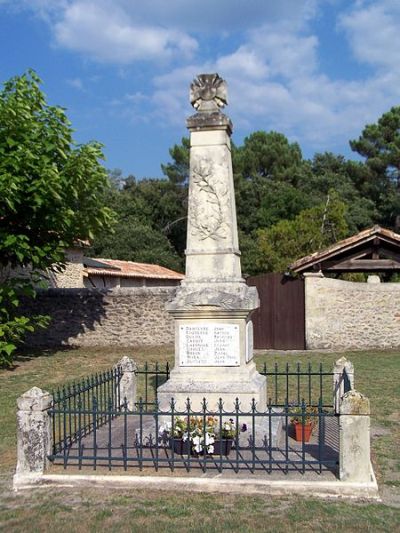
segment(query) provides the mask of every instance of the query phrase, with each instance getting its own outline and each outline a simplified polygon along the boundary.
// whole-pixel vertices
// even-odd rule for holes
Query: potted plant
[[[200,455],[205,453],[210,455],[217,454],[228,455],[232,447],[234,439],[236,435],[236,427],[233,419],[223,422],[221,427],[218,429],[218,418],[212,416],[200,417],[176,417],[173,426],[167,423],[160,427],[160,437],[164,440],[169,442],[171,448],[173,448],[175,453],[182,455],[189,454]],[[241,431],[247,431],[246,423],[241,426]]]
[[[167,422],[159,428],[159,432],[160,438],[165,442],[169,442],[170,449],[173,449],[176,454],[182,455],[191,453],[191,441],[189,433],[187,429],[187,419],[182,417],[175,418],[173,426]]]
[[[191,444],[190,435],[188,429],[187,419],[179,417],[177,417],[174,424],[172,428],[170,442],[170,447],[173,448],[174,452],[180,455],[186,455],[191,453]]]
[[[229,419],[229,421],[225,421],[220,429],[219,436],[215,441],[214,446],[214,453],[218,455],[223,455],[227,456],[230,452],[232,447],[234,438],[236,434],[236,428],[233,419]]]
[[[214,445],[217,422],[217,418],[210,416],[205,418],[201,417],[195,417],[191,418],[191,423],[190,434],[194,453],[198,455],[206,453],[211,455],[214,451]]]
[[[209,416],[205,420],[205,428],[204,425],[204,418],[200,417],[193,420],[193,429],[191,432],[194,452],[198,454],[202,454],[229,455],[237,432],[235,422],[231,417],[228,421],[223,421],[221,426],[218,428],[218,418]],[[248,427],[244,423],[239,431],[246,431]]]
[[[293,424],[295,432],[295,440],[301,442],[309,442],[310,440],[313,428],[316,422],[317,417],[313,415],[318,414],[318,408],[310,406],[305,407],[301,406],[294,406],[290,411],[293,416],[291,418],[291,423]]]
[[[212,446],[214,442],[216,424],[217,424],[216,418],[212,417],[202,418],[204,417],[176,417],[172,426],[168,422],[159,428],[159,432],[162,439],[168,439],[171,448],[178,454],[183,455],[189,454],[213,453]]]

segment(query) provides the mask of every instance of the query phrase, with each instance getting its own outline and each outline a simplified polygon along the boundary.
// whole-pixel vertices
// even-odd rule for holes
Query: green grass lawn
[[[347,352],[345,356],[355,364],[355,388],[370,397],[372,413],[371,417],[373,461],[383,502],[377,503],[338,501],[320,501],[311,499],[224,495],[167,493],[154,491],[83,489],[43,489],[15,494],[11,490],[11,480],[15,464],[15,409],[17,397],[34,385],[50,390],[61,384],[110,367],[123,355],[129,355],[139,363],[172,360],[172,349],[109,349],[105,348],[41,352],[18,357],[15,370],[0,370],[0,531],[51,531],[56,528],[60,531],[102,531],[108,528],[113,531],[279,531],[400,531],[400,352]],[[315,365],[322,361],[327,370],[341,354],[307,354],[278,355],[260,354],[255,357],[260,366],[265,362],[283,364],[300,362]]]

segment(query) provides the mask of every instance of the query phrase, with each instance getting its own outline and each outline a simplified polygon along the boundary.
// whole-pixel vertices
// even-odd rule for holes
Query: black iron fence
[[[305,364],[298,363],[294,365],[287,364],[280,366],[276,363],[269,366],[265,362],[259,372],[267,378],[267,394],[274,406],[281,407],[288,403],[300,405],[302,397],[306,399],[308,405],[318,406],[322,400],[323,407],[330,408],[333,404],[333,391],[332,387],[333,379],[333,373],[332,369],[328,370],[324,368],[322,363],[314,366],[311,363]]]
[[[138,399],[133,410],[129,410],[127,400],[121,394],[122,369],[118,366],[104,373],[94,375],[56,390],[53,394],[54,400],[50,411],[53,427],[53,448],[51,460],[64,466],[126,468],[183,468],[189,471],[196,467],[204,471],[209,468],[256,471],[261,470],[269,472],[279,468],[285,472],[294,469],[303,472],[310,469],[320,472],[324,469],[334,469],[337,461],[337,422],[333,410],[333,373],[323,369],[322,364],[317,367],[286,364],[282,369],[276,364],[269,368],[265,363],[259,372],[267,378],[267,408],[259,412],[254,401],[249,411],[243,411],[237,401],[232,411],[226,411],[221,401],[217,409],[209,410],[205,399],[200,410],[192,409],[189,399],[185,411],[178,411],[173,401],[167,411],[161,411],[157,402],[157,388],[169,378],[170,369],[168,364],[146,364],[135,370]],[[182,433],[179,438],[178,425]],[[308,441],[310,430],[313,434]]]
[[[123,372],[120,366],[116,366],[102,373],[96,373],[79,381],[71,383],[59,388],[52,392],[53,400],[53,449],[59,452],[71,446],[77,439],[90,433],[96,428],[100,427],[109,422],[109,416],[115,418],[121,410],[125,400],[121,395],[121,389],[120,384]],[[155,404],[157,400],[157,388],[169,378],[170,370],[169,363],[150,365],[146,362],[143,366],[137,368],[135,372],[137,379],[137,391],[142,400],[148,407]],[[96,406],[96,418],[94,418],[93,410]]]
[[[120,382],[122,375],[121,367],[117,366],[102,373],[97,373],[59,388],[52,392],[53,400],[52,408],[53,416],[52,430],[53,434],[53,445],[54,451],[61,452],[69,447],[80,438],[92,432],[94,427],[99,427],[108,422],[109,407],[111,407],[113,419],[117,414],[123,401],[120,390]],[[96,417],[93,419],[93,409],[96,405]]]
[[[137,378],[138,396],[142,398],[143,402],[150,405],[156,403],[157,399],[157,388],[170,378],[170,367],[168,362],[161,364],[157,362],[153,365],[149,365],[146,361],[143,366],[139,366],[136,371]]]
[[[200,409],[192,409],[189,398],[184,410],[178,411],[173,400],[169,409],[163,411],[140,400],[135,411],[128,411],[126,400],[119,409],[115,409],[110,400],[106,409],[100,408],[97,399],[93,396],[90,408],[84,409],[80,400],[70,410],[64,402],[49,410],[53,419],[67,420],[72,418],[78,422],[74,442],[67,446],[70,436],[64,433],[63,446],[55,446],[51,459],[54,463],[69,467],[90,467],[95,470],[102,467],[127,470],[133,468],[143,471],[165,469],[183,469],[187,471],[230,470],[238,473],[244,470],[252,472],[261,471],[269,473],[279,469],[285,473],[294,470],[303,473],[310,470],[319,473],[325,470],[335,471],[338,459],[337,420],[333,412],[324,409],[321,402],[317,407],[306,404],[304,400],[298,405],[286,404],[279,410],[270,401],[264,411],[258,411],[254,400],[249,411],[241,411],[238,399],[232,411],[225,410],[221,399],[217,409],[209,410],[205,399]],[[91,434],[86,434],[85,417],[92,421]],[[99,426],[98,420],[107,422]]]

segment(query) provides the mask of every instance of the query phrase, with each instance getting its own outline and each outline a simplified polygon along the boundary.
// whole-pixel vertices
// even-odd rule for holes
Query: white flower
[[[192,440],[195,451],[198,453],[202,450],[201,440],[200,436],[194,436]]]
[[[163,425],[159,426],[159,435],[163,436],[165,433],[169,433],[170,429],[171,429],[171,425],[169,422],[165,422]]]
[[[206,446],[210,445],[215,442],[214,436],[213,436],[208,433],[206,433],[205,438],[205,442]]]
[[[193,445],[196,452],[199,453],[204,449],[210,453],[212,453],[214,449],[215,448],[211,445],[214,443],[214,436],[209,434],[210,433],[206,433],[205,436],[201,435],[202,436],[194,436],[192,439]]]

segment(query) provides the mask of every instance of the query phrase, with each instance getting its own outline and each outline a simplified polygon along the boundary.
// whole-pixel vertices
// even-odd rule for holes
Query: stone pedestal
[[[353,389],[344,395],[340,407],[340,416],[339,421],[340,425],[339,434],[340,439],[339,472],[339,478],[343,481],[362,483],[368,483],[373,481],[372,470],[370,462],[370,406],[369,399]]]
[[[266,379],[257,372],[252,357],[252,324],[245,309],[241,311],[217,310],[209,308],[189,311],[172,312],[175,319],[175,366],[168,381],[157,390],[161,409],[168,409],[171,399],[174,398],[177,410],[185,410],[187,397],[191,400],[192,409],[200,411],[203,398],[207,399],[209,410],[217,410],[218,402],[221,397],[226,411],[234,411],[235,399],[239,398],[242,411],[250,411],[253,397],[257,404],[257,410],[264,410],[266,406]]]
[[[46,469],[49,463],[48,457],[52,450],[52,437],[50,417],[47,410],[51,407],[52,397],[47,391],[43,391],[36,387],[34,387],[18,398],[17,403],[18,407],[17,416],[17,461],[16,476],[23,476],[43,473]]]
[[[175,366],[168,381],[157,390],[161,409],[168,409],[172,398],[176,401],[176,410],[185,410],[187,398],[191,400],[192,410],[199,410],[204,397],[208,401],[208,410],[216,410],[219,399],[223,399],[225,411],[233,411],[235,399],[239,399],[242,411],[250,411],[252,398],[257,402],[257,410],[264,410],[266,405],[266,379],[257,372],[253,360],[253,342],[251,312],[259,306],[256,288],[247,286],[241,274],[231,156],[230,136],[232,132],[231,120],[219,110],[226,102],[226,83],[217,75],[199,75],[191,87],[191,102],[198,112],[189,118],[187,123],[190,134],[190,171],[187,244],[186,255],[186,277],[166,307],[175,319]]]
[[[114,366],[120,367],[122,374],[119,385],[120,389],[120,407],[126,404],[127,409],[130,411],[134,411],[135,407],[137,392],[137,379],[136,375],[137,367],[136,363],[133,360],[126,356],[125,356]]]

